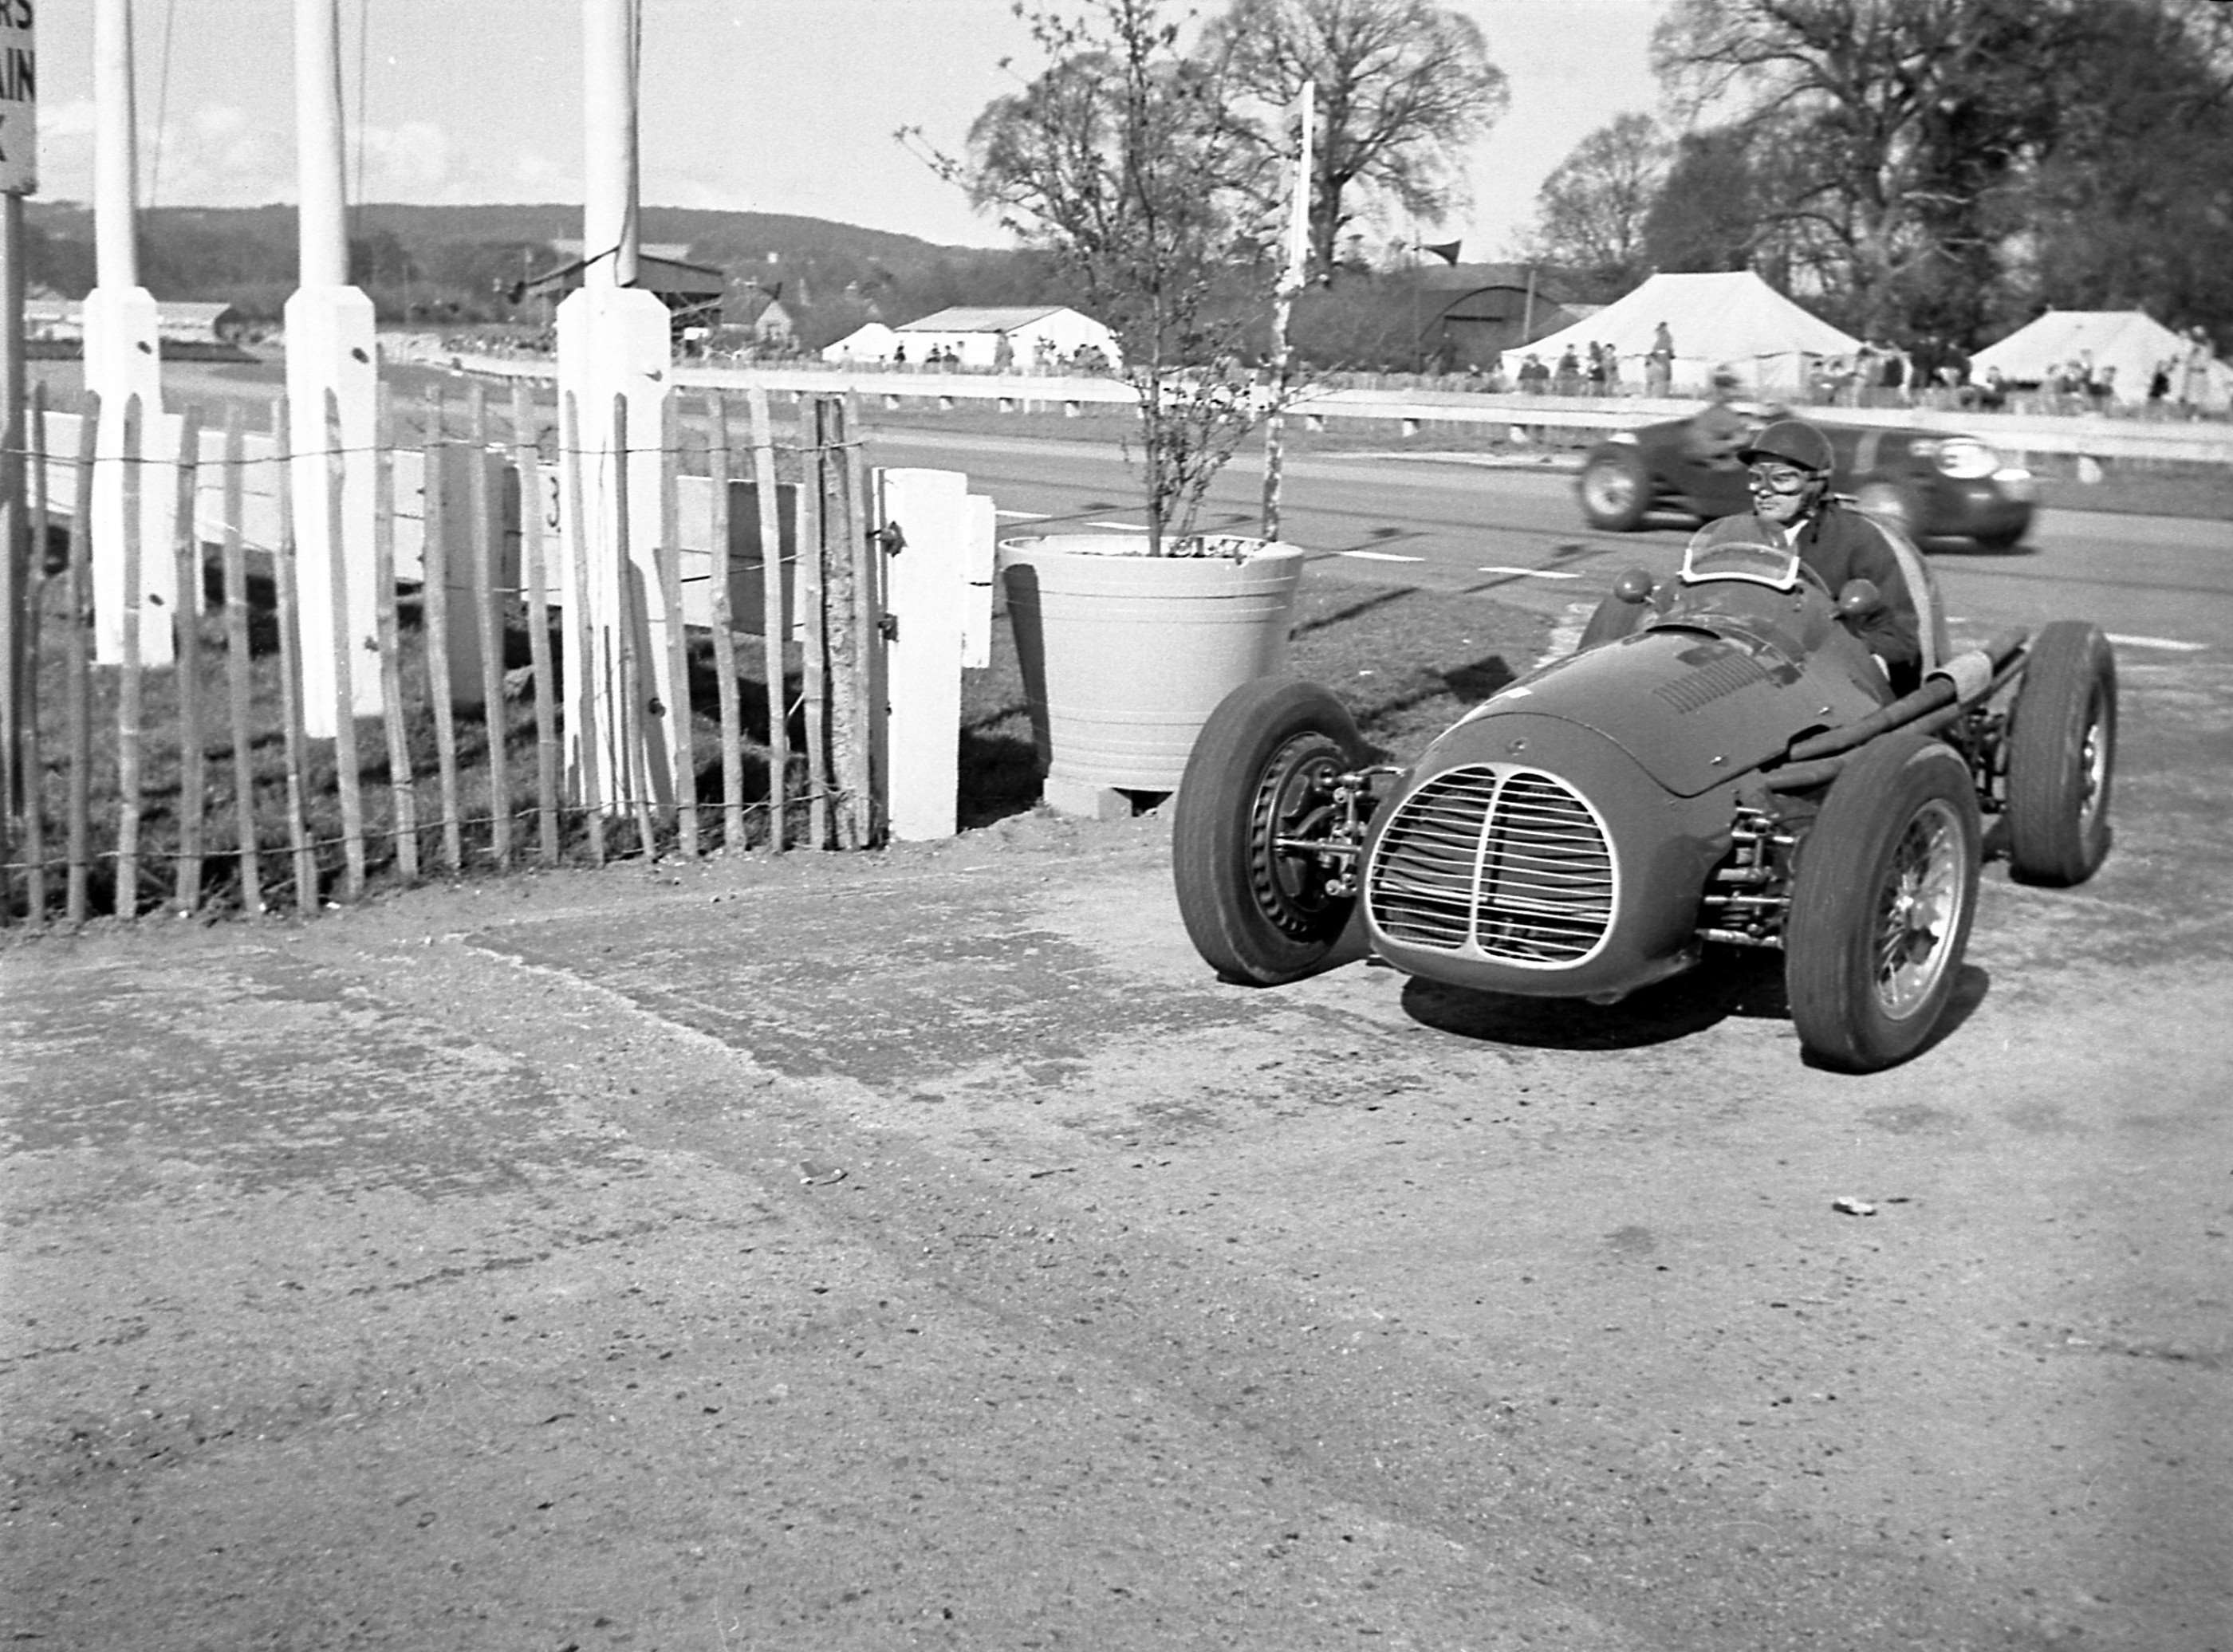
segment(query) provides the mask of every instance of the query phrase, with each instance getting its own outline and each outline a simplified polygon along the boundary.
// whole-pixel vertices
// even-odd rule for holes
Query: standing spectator
[[[1008,334],[1002,332],[997,338],[993,356],[993,370],[1005,375],[1013,368],[1015,354],[1012,340]]]
[[[1878,380],[1881,372],[1878,346],[1872,339],[1864,338],[1854,357],[1851,405],[1858,407],[1875,405]]]
[[[1646,387],[1648,395],[1664,398],[1670,392],[1675,349],[1669,324],[1663,319],[1657,325],[1651,346],[1646,358]]]
[[[907,366],[908,360],[906,343],[902,341],[895,343],[892,357],[892,361],[895,366],[903,367]]]
[[[1899,406],[1907,400],[1906,391],[1909,363],[1905,351],[1896,346],[1887,346],[1882,358],[1879,381],[1882,388],[1886,392],[1885,405]]]
[[[2162,417],[2171,394],[2173,362],[2167,358],[2157,363],[2151,376],[2147,393],[2147,406],[2151,417]]]
[[[2197,325],[2190,329],[2181,399],[2191,416],[2201,413],[2208,396],[2210,371],[2215,354],[2202,326]]]
[[[1997,366],[1989,368],[1978,392],[1977,403],[1979,410],[1989,413],[1999,413],[2004,409],[2007,399],[2007,386],[2001,370]]]
[[[1550,370],[1535,353],[1529,353],[1526,357],[1518,376],[1519,389],[1523,394],[1547,394],[1551,376]]]
[[[1588,393],[1600,397],[1605,393],[1606,378],[1605,361],[1605,347],[1599,342],[1592,341],[1586,348],[1587,359],[1586,375]]]
[[[1965,400],[1970,382],[1970,361],[1966,352],[1950,340],[1944,343],[1939,370],[1941,379],[1951,393],[1951,399],[1958,404]]]
[[[1622,392],[1618,352],[1616,346],[1609,342],[1604,347],[1603,363],[1604,393],[1609,395],[1620,395]]]
[[[1555,377],[1555,393],[1571,396],[1579,393],[1580,380],[1580,364],[1574,348],[1570,343],[1564,350],[1558,361]]]
[[[2109,413],[2114,398],[2116,367],[2111,364],[2100,367],[2091,374],[2086,387],[2086,393],[2094,413],[2098,414]]]

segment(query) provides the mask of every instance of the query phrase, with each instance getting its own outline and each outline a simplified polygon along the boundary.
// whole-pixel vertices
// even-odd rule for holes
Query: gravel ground
[[[2119,849],[2093,886],[2056,894],[1990,879],[1948,1036],[1907,1068],[1858,1080],[1812,1070],[1753,982],[1698,977],[1606,1010],[1445,993],[1359,960],[1277,993],[1221,987],[1188,953],[1169,893],[1167,823],[1025,819],[889,853],[552,875],[414,893],[309,924],[158,925],[18,943],[0,955],[0,1205],[7,1227],[0,1382],[8,1635],[40,1648],[2233,1648],[2232,1123],[2223,1101],[2233,948],[2233,671],[2129,663]]]

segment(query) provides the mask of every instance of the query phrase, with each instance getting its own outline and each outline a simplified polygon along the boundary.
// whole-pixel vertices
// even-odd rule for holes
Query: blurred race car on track
[[[1846,426],[1816,420],[1832,444],[1836,461],[1831,488],[1854,497],[1860,508],[1919,543],[1939,538],[1964,538],[1989,551],[2019,544],[2032,522],[2037,486],[2029,471],[2007,464],[1991,446],[1974,437],[1919,428]],[[1577,483],[1585,517],[1594,529],[1630,531],[1660,512],[1702,522],[1748,511],[1746,471],[1728,456],[1716,461],[1694,429],[1694,416],[1618,433],[1592,449]]]

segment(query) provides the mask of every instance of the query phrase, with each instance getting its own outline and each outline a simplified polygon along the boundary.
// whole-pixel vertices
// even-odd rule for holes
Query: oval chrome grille
[[[1393,941],[1519,965],[1547,967],[1577,963],[1594,953],[1611,927],[1617,870],[1603,823],[1585,799],[1557,777],[1536,770],[1503,765],[1471,765],[1435,777],[1403,802],[1378,841],[1366,883],[1367,910],[1375,926]]]

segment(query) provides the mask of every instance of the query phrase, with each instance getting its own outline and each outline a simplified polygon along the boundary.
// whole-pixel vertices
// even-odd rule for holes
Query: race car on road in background
[[[1862,509],[1920,543],[1937,538],[1967,538],[1986,550],[2007,550],[2020,543],[2032,522],[2037,486],[2029,471],[2005,464],[1995,449],[1977,438],[1918,428],[1863,426],[1816,421],[1831,442],[1837,464],[1830,484],[1835,491],[1854,495]],[[1688,418],[1618,433],[1590,450],[1577,484],[1585,517],[1594,528],[1621,532],[1639,527],[1654,513],[1678,514],[1695,520],[1710,520],[1749,510],[1746,471],[1732,460],[1716,465],[1702,457]]]
[[[2063,620],[1953,654],[1930,567],[1910,543],[1893,537],[1921,621],[1924,676],[1915,692],[1896,697],[1880,666],[1842,621],[1868,615],[1882,599],[1867,580],[1830,592],[1788,548],[1741,537],[1714,544],[1701,532],[1672,581],[1624,573],[1585,631],[1585,646],[1504,687],[1462,717],[1408,766],[1374,760],[1347,710],[1325,689],[1289,676],[1244,684],[1212,714],[1193,751],[1175,803],[1173,849],[1177,900],[1191,941],[1222,979],[1260,986],[1288,983],[1322,968],[1355,919],[1377,957],[1410,976],[1492,992],[1609,1002],[1735,949],[1780,949],[1788,1013],[1811,1060],[1865,1072],[1904,1061],[1929,1043],[1956,988],[1989,842],[2020,881],[2063,887],[2090,878],[2107,852],[2117,711],[2114,655],[2099,628]]]

